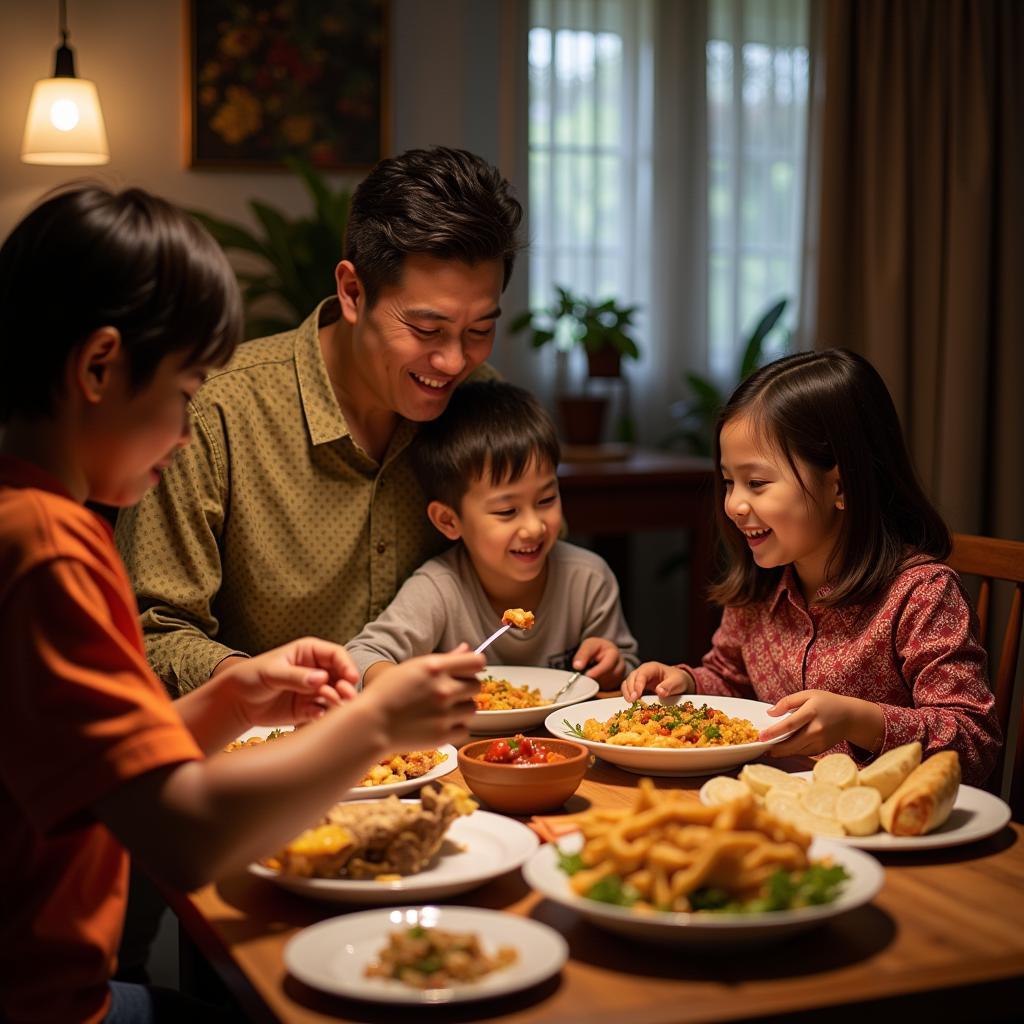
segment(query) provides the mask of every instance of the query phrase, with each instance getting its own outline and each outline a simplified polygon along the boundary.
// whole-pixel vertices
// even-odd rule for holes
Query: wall
[[[79,74],[97,83],[111,148],[111,163],[101,168],[63,168],[25,165],[18,157],[33,82],[51,74],[57,41],[57,3],[44,0],[0,0],[0,238],[4,238],[30,205],[48,189],[69,180],[88,176],[114,186],[140,185],[185,205],[248,221],[247,200],[255,196],[294,214],[307,208],[304,188],[287,174],[275,172],[236,172],[189,169],[185,161],[185,0],[80,0],[69,4],[68,21]],[[392,0],[390,17],[391,149],[395,153],[414,146],[443,144],[469,148],[498,164],[513,183],[526,180],[517,166],[516,67],[518,20],[524,5],[515,0]],[[359,180],[357,175],[332,175],[334,182]]]

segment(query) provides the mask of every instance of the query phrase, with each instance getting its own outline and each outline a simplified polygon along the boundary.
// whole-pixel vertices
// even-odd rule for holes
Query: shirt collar
[[[64,484],[55,476],[35,464],[14,456],[0,455],[0,484],[17,488],[30,488],[49,492],[74,501]]]
[[[313,312],[298,328],[295,335],[294,354],[301,402],[312,445],[320,445],[348,436],[350,432],[333,390],[320,345],[319,329],[340,320],[340,306],[336,297],[331,297],[320,303]]]
[[[789,593],[791,600],[801,608],[806,608],[806,602],[796,577],[795,571],[792,564],[787,564],[772,596],[769,603],[769,613],[774,613],[778,604],[785,594]],[[828,595],[834,588],[833,584],[825,582],[816,592],[813,598],[817,601]]]

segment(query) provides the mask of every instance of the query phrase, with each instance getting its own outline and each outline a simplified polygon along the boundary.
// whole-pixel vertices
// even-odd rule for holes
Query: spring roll
[[[958,754],[953,751],[944,751],[933,755],[916,768],[881,806],[880,821],[883,828],[892,835],[911,836],[925,835],[941,826],[949,817],[959,788],[961,773]]]

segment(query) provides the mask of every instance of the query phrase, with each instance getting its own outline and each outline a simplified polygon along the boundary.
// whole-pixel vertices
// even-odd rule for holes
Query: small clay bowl
[[[546,750],[565,755],[565,760],[540,764],[510,764],[486,762],[481,757],[498,736],[467,743],[458,752],[458,766],[469,789],[492,810],[515,815],[529,815],[558,809],[575,793],[593,757],[588,749],[573,741],[554,738],[540,738],[535,741]]]

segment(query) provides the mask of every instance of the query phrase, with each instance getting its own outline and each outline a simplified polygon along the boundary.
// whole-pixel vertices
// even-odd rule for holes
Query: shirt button
[[[383,554],[386,550],[387,544],[383,541],[379,541],[376,546],[376,550],[378,554]]]

